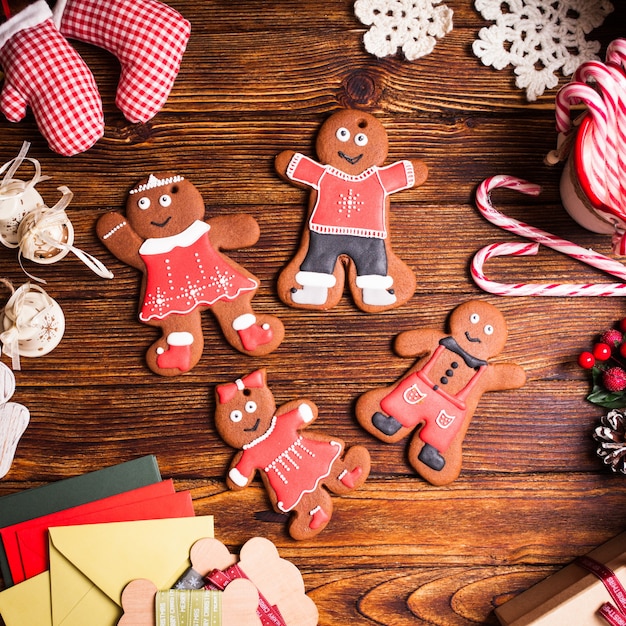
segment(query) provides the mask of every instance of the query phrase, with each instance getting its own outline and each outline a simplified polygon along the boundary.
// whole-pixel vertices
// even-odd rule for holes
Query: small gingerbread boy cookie
[[[335,113],[323,123],[317,135],[316,150],[319,161],[291,151],[282,152],[276,157],[275,166],[278,174],[291,183],[311,190],[306,229],[303,234],[299,251],[278,277],[278,296],[288,305],[300,308],[326,310],[336,305],[342,296],[346,276],[356,306],[366,312],[378,312],[401,305],[414,294],[416,283],[414,272],[392,252],[389,231],[390,194],[423,184],[427,177],[427,166],[420,160],[402,160],[383,167],[388,151],[388,137],[384,126],[372,115],[355,110],[345,109]]]
[[[254,314],[251,301],[259,285],[259,280],[221,251],[253,246],[259,238],[258,224],[252,216],[242,214],[214,217],[204,222],[205,207],[200,193],[192,183],[181,176],[166,173],[150,176],[130,190],[126,205],[126,216],[113,212],[102,215],[97,224],[97,234],[105,246],[119,259],[143,272],[139,320],[161,329],[162,335],[149,349],[146,356],[148,365],[156,374],[172,376],[191,370],[200,359],[204,347],[200,313],[208,308],[213,312],[228,343],[241,352],[253,356],[266,355],[279,346],[284,336],[283,324],[275,316]]]
[[[368,432],[384,442],[395,443],[419,428],[413,436],[408,450],[409,462],[424,479],[435,485],[449,484],[459,476],[462,463],[462,443],[481,396],[484,392],[515,389],[524,385],[526,378],[524,370],[518,365],[509,363],[492,363],[488,361],[503,350],[508,334],[505,318],[497,308],[486,302],[474,300],[463,303],[452,311],[449,323],[451,334],[445,334],[433,329],[422,329],[404,332],[396,337],[395,351],[402,357],[420,357],[418,361],[400,381],[390,386],[368,391],[356,400],[356,418]]]
[[[267,386],[265,370],[258,370],[235,382],[218,386],[216,392],[215,422],[218,433],[227,444],[239,450],[232,461],[227,480],[228,487],[237,490],[248,487],[258,469],[275,511],[282,513],[292,513],[289,525],[289,534],[296,540],[312,538],[324,529],[332,516],[333,504],[329,492],[339,495],[346,494],[364,483],[370,471],[370,455],[366,448],[360,446],[346,447],[343,441],[314,432],[300,433],[317,418],[317,406],[307,400],[294,400],[277,408],[272,393]]]

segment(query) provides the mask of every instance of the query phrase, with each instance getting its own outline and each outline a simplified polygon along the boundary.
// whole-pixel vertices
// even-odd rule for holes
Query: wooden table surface
[[[509,215],[609,255],[609,238],[582,230],[563,210],[558,191],[560,168],[545,167],[542,157],[555,146],[553,89],[531,104],[514,84],[513,68],[498,71],[482,65],[470,47],[485,22],[469,0],[447,0],[454,13],[454,28],[426,57],[410,63],[397,56],[379,60],[365,52],[361,41],[366,29],[354,16],[353,3],[344,0],[207,2],[203,0],[172,0],[171,4],[192,22],[192,35],[177,82],[164,109],[148,125],[130,125],[113,105],[119,68],[113,56],[86,45],[76,44],[93,71],[102,94],[107,124],[104,138],[86,153],[68,159],[50,152],[30,117],[16,125],[0,119],[0,162],[12,159],[25,139],[50,180],[37,187],[50,204],[56,201],[56,186],[68,185],[75,195],[68,212],[76,231],[76,245],[101,259],[115,274],[113,281],[98,278],[72,256],[48,267],[24,262],[66,313],[66,331],[61,344],[45,358],[23,359],[13,400],[28,406],[32,417],[9,474],[0,482],[0,496],[155,453],[163,475],[192,492],[196,514],[214,514],[217,537],[235,550],[254,535],[265,535],[302,571],[308,592],[319,608],[321,624],[432,624],[443,626],[498,623],[492,609],[625,529],[626,477],[606,470],[596,455],[591,433],[603,411],[585,400],[590,381],[575,361],[597,334],[626,315],[621,298],[505,298],[481,292],[469,278],[469,261],[478,249],[493,242],[518,240],[484,220],[474,206],[474,193],[481,180],[498,173],[520,176],[542,185],[543,193],[532,200],[510,190],[493,193],[496,206]],[[137,320],[139,273],[111,256],[95,237],[95,221],[107,210],[123,210],[127,191],[141,178],[158,171],[174,171],[193,181],[205,199],[207,216],[245,212],[257,218],[262,234],[257,246],[231,254],[262,280],[253,307],[280,316],[287,330],[284,344],[270,356],[252,359],[228,347],[209,311],[204,316],[205,355],[192,371],[177,378],[160,378],[145,367],[144,352],[158,333]],[[421,157],[430,167],[427,183],[392,197],[393,250],[417,273],[417,290],[407,305],[378,315],[359,312],[347,294],[334,309],[320,313],[287,308],[275,295],[276,276],[297,250],[308,194],[280,180],[272,168],[275,154],[288,148],[312,155],[315,133],[324,119],[339,107],[355,107],[374,114],[387,126],[390,140],[389,161]],[[449,311],[473,297],[499,306],[512,330],[501,358],[521,364],[528,376],[523,389],[483,395],[465,441],[462,475],[449,486],[432,487],[410,469],[404,444],[382,444],[356,423],[353,403],[362,392],[397,380],[414,362],[394,355],[391,341],[401,331],[424,327],[444,330]],[[214,385],[233,380],[263,366],[278,403],[306,397],[319,406],[320,416],[311,429],[368,446],[373,472],[363,488],[335,501],[331,524],[312,542],[294,542],[281,523],[255,519],[270,507],[260,481],[238,493],[228,491],[224,479],[233,451],[219,439],[213,424]],[[504,281],[606,281],[608,277],[546,248],[534,259],[500,259],[489,262],[489,275]],[[624,34],[626,3],[614,0],[615,12],[590,37],[603,45]],[[0,272],[17,287],[26,281],[13,250],[0,248]]]

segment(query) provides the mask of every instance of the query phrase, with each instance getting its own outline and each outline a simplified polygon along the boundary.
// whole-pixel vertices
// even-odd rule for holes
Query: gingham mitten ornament
[[[0,95],[0,109],[9,121],[18,122],[24,118],[28,107],[32,110],[39,129],[53,151],[63,155],[69,156],[88,150],[104,133],[104,121],[100,97],[92,73],[78,54],[58,31],[52,20],[52,13],[44,0],[39,0],[21,11],[0,26],[0,63],[5,74],[4,86]]]
[[[55,22],[64,36],[98,46],[112,53],[120,60],[121,74],[117,89],[116,104],[128,120],[135,123],[148,121],[161,109],[168,97],[179,70],[181,61],[190,35],[190,24],[174,9],[156,0],[58,0],[54,10]]]

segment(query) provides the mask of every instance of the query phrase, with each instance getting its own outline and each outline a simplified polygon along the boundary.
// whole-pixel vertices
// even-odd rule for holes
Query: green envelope
[[[120,464],[9,495],[0,498],[0,528],[66,509],[161,481],[161,476],[155,455],[149,455]],[[6,587],[12,586],[13,582],[3,545],[0,540],[0,568]]]

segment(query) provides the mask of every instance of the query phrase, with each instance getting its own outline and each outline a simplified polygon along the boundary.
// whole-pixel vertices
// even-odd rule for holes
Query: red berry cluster
[[[581,367],[592,370],[594,387],[588,398],[591,402],[604,406],[614,408],[626,406],[626,390],[626,317],[619,322],[618,328],[605,330],[600,336],[599,340],[593,346],[591,351],[583,351],[578,358],[578,362]]]

